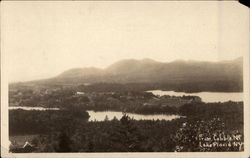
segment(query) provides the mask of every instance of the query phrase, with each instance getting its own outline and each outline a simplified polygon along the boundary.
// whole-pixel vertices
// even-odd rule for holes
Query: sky
[[[71,68],[92,66],[102,68],[122,59],[137,59],[150,58],[157,61],[166,62],[170,62],[176,60],[194,60],[211,61],[230,60],[244,55],[249,52],[249,9],[235,1],[191,1],[183,1],[179,2],[173,1],[157,2],[149,1],[94,1],[90,2],[84,1],[42,1],[38,2],[26,1],[3,1],[1,7],[1,48],[3,65],[8,73],[8,78],[9,82],[27,81],[45,78],[53,77]]]

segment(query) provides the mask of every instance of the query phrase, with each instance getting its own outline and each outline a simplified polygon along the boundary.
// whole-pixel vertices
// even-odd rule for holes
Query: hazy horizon
[[[215,1],[211,2],[172,2],[168,1],[164,2],[132,2],[134,1],[122,2],[87,2],[83,1],[71,2],[67,1],[63,2],[8,2],[4,1],[1,7],[2,19],[2,50],[3,56],[9,75],[9,82],[20,82],[48,78],[53,77],[71,68],[90,67],[104,68],[120,60],[127,59],[142,59],[147,58],[161,62],[168,62],[179,60],[215,61],[230,60],[243,56],[249,52],[249,18],[248,8],[234,1],[226,2],[225,1],[219,2]]]

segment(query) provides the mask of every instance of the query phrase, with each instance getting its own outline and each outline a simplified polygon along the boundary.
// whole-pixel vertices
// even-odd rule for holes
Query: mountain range
[[[82,84],[105,83],[120,83],[124,84],[135,83],[149,83],[174,84],[179,85],[192,83],[194,87],[196,83],[198,87],[202,84],[219,85],[223,85],[223,87],[231,89],[243,89],[243,58],[241,57],[233,60],[222,61],[216,62],[194,61],[177,60],[172,62],[160,62],[150,59],[134,60],[136,59],[128,59],[119,61],[103,69],[92,67],[80,68],[76,68],[68,70],[53,78],[42,80],[37,81],[33,81],[33,83],[60,84]]]
[[[190,80],[193,81],[216,80],[227,80],[238,81],[242,80],[243,74],[243,58],[238,58],[230,61],[214,62],[186,61],[182,60],[178,60],[173,62],[165,63],[159,62],[149,59],[138,60],[132,59],[122,60],[115,63],[111,65],[104,69],[94,68],[96,67],[81,68],[77,68],[68,70],[62,73],[58,76],[52,79],[57,82],[70,82],[75,81],[83,83],[106,82],[126,83],[137,82],[157,82],[180,81],[185,82]]]

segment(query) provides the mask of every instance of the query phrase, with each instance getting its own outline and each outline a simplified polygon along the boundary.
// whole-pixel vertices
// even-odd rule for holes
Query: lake
[[[112,120],[115,116],[118,120],[122,118],[123,114],[122,112],[106,111],[99,111],[95,112],[95,111],[90,110],[86,112],[88,112],[90,116],[89,121],[104,121],[105,117],[107,116],[109,120]],[[178,115],[174,115],[158,114],[148,115],[138,114],[130,113],[126,113],[128,116],[136,120],[158,120],[156,119],[163,120],[170,120],[179,118],[182,117]]]
[[[241,92],[207,92],[189,93],[181,92],[169,91],[155,90],[147,91],[147,92],[151,92],[155,95],[164,96],[162,95],[179,96],[184,96],[182,95],[189,96],[199,96],[202,100],[204,102],[219,102],[234,101],[243,101],[243,93]]]
[[[104,121],[104,120],[106,117],[107,116],[109,120],[111,120],[115,117],[119,120],[122,118],[123,114],[122,112],[108,111],[100,111],[96,112],[91,110],[87,110],[90,116],[89,121]],[[136,120],[158,120],[156,119],[163,120],[170,120],[179,118],[182,116],[176,115],[156,114],[151,115],[147,115],[130,113],[126,113],[128,116]],[[34,107],[16,106],[17,107],[10,106],[9,109],[10,110],[22,109],[23,110],[37,110],[41,111],[50,110],[61,110],[58,108],[50,108],[38,107]]]

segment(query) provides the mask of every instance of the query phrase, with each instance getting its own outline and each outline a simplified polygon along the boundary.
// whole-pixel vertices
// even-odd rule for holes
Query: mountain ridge
[[[241,57],[233,60],[221,61],[215,62],[183,60],[177,60],[170,62],[159,62],[148,58],[140,60],[132,59],[127,59],[118,61],[103,69],[94,67],[76,68],[65,71],[60,74],[59,75],[49,79],[45,79],[37,81],[32,81],[29,83],[40,84],[57,84],[61,85],[68,84],[82,84],[89,83],[87,84],[102,83],[115,83],[119,84],[136,83],[149,83],[174,84],[180,87],[184,84],[187,86],[189,83],[198,88],[196,89],[202,89],[205,84],[209,84],[207,86],[223,85],[224,89],[242,89],[243,85],[243,58]]]

